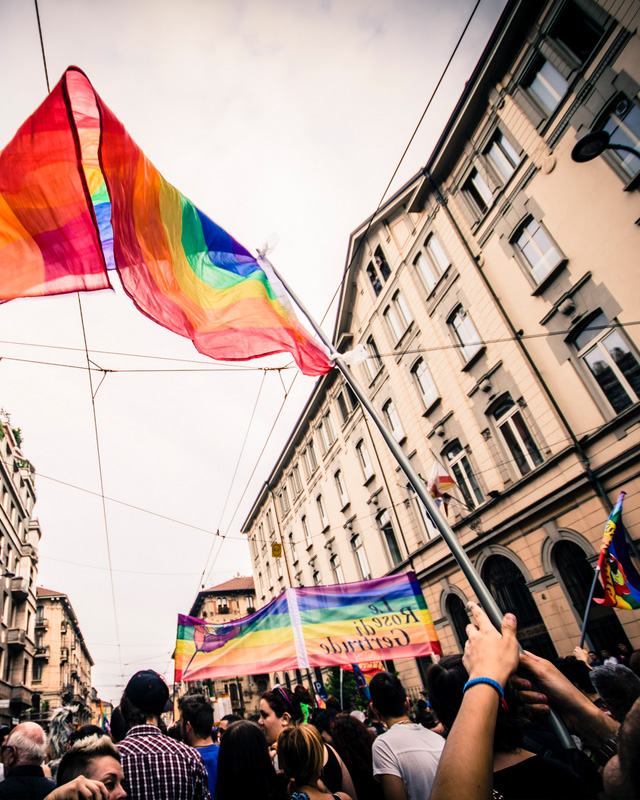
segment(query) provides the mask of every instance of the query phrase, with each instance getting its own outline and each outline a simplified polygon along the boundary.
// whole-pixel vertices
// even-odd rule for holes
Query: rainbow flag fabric
[[[415,573],[409,572],[367,581],[329,586],[288,588],[268,604],[251,615],[222,625],[210,624],[205,620],[179,615],[175,663],[175,681],[192,681],[315,667],[338,666],[345,663],[356,664],[376,660],[414,657],[442,653],[433,623]]]
[[[622,517],[622,511],[625,492],[621,492],[617,502],[607,521],[602,541],[598,565],[605,594],[605,598],[594,598],[595,602],[608,606],[624,609],[640,609],[640,575],[631,560],[628,549]]]
[[[220,360],[244,360],[288,351],[305,375],[324,375],[334,367],[325,351],[298,322],[287,295],[267,261],[255,257],[162,177],[95,91],[83,71],[71,66],[53,91],[0,154],[0,300],[110,287],[107,269],[116,268],[127,294],[142,313],[170,330],[190,339],[201,353]]]

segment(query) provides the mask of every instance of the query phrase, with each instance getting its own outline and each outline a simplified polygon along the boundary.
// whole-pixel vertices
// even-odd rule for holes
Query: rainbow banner
[[[605,526],[598,563],[605,596],[604,598],[594,598],[595,602],[603,605],[625,609],[640,609],[640,576],[630,557],[622,517],[622,509],[625,492],[621,492]]]
[[[175,681],[192,681],[315,667],[339,666],[345,663],[356,664],[377,660],[413,657],[442,653],[433,623],[415,573],[409,572],[367,581],[329,586],[288,588],[270,603],[249,616],[231,621],[227,625],[208,624],[205,620],[179,615],[175,662]]]
[[[217,360],[245,360],[281,352],[290,352],[304,375],[324,375],[334,367],[325,351],[298,322],[286,292],[266,260],[256,258],[163,178],[97,94],[85,74],[72,66],[37,111],[27,121],[0,155],[0,300],[110,287],[107,269],[116,268],[125,290],[141,312],[168,329],[192,340],[198,351]]]

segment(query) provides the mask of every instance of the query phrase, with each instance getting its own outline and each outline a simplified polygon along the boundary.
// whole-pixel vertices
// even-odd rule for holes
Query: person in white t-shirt
[[[401,682],[397,677],[387,672],[381,672],[374,676],[369,686],[372,708],[382,719],[388,728],[387,732],[377,737],[373,745],[373,774],[382,785],[386,800],[429,800],[441,754],[445,744],[443,737],[410,720],[409,713],[409,702]]]

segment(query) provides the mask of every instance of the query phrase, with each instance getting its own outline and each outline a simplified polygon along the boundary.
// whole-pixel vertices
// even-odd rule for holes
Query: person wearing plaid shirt
[[[162,676],[151,670],[137,672],[129,681],[121,699],[120,710],[130,728],[126,736],[118,745],[121,756],[124,776],[124,787],[130,800],[210,800],[207,770],[201,757],[196,750],[163,734],[158,727],[159,719],[169,697],[169,690]]]

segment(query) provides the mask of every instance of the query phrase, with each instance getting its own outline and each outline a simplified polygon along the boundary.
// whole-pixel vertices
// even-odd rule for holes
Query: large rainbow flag
[[[191,681],[314,667],[339,666],[347,662],[353,664],[377,660],[413,657],[442,653],[438,638],[415,572],[409,572],[367,581],[329,586],[288,588],[270,603],[249,616],[221,625],[209,623],[205,620],[179,615],[175,661],[175,681]]]
[[[621,492],[617,502],[608,518],[603,536],[598,564],[600,571],[605,597],[601,598],[594,598],[595,602],[608,606],[624,609],[640,609],[640,575],[630,558],[622,517],[622,509],[625,492]]]
[[[174,332],[191,339],[199,352],[220,360],[242,360],[289,351],[305,375],[327,374],[333,366],[325,351],[298,322],[283,287],[266,261],[255,257],[163,178],[94,90],[87,76],[71,66],[51,93],[0,154],[0,300],[109,288],[108,267],[117,269],[126,292],[144,314]]]

